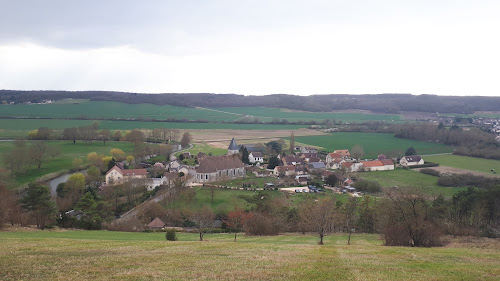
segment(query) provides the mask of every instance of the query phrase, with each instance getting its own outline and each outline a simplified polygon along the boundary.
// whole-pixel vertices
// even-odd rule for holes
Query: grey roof
[[[239,150],[239,147],[236,142],[234,138],[235,137],[233,137],[230,144],[228,148],[228,150]]]
[[[326,168],[324,163],[322,162],[312,162],[308,164],[308,167],[314,169],[322,169]]]
[[[421,156],[415,155],[411,156],[405,156],[405,159],[409,162],[418,162],[422,159]]]
[[[263,157],[263,154],[260,152],[251,152],[252,156],[255,157]]]

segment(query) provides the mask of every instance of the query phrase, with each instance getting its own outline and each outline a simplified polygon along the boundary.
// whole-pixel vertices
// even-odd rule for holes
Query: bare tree
[[[349,233],[348,240],[347,244],[350,245],[351,237],[352,234],[355,230],[355,228],[357,220],[357,207],[358,205],[357,198],[353,197],[351,197],[344,206],[344,220],[347,231]]]
[[[441,230],[439,221],[431,215],[433,210],[433,205],[435,198],[433,198],[420,188],[415,187],[411,188],[402,188],[394,187],[386,190],[383,200],[379,206],[380,213],[379,218],[381,232],[386,245],[399,246],[426,247],[440,245]]]
[[[330,197],[319,198],[318,201],[312,200],[308,200],[303,203],[300,209],[300,214],[301,220],[303,224],[308,230],[316,232],[319,236],[320,240],[318,243],[319,245],[323,245],[323,238],[329,233],[333,230],[334,225],[336,217],[335,216],[335,202],[334,198]]]
[[[203,208],[193,211],[193,212],[190,216],[190,220],[194,223],[199,233],[200,241],[203,241],[204,231],[205,233],[206,229],[212,226],[215,218],[215,215],[211,208],[204,206]]]
[[[192,140],[192,138],[191,134],[187,131],[183,134],[181,141],[181,145],[183,148],[188,147]]]
[[[351,149],[350,153],[352,157],[352,158],[357,159],[361,159],[364,155],[364,150],[362,146],[358,145],[354,145]]]

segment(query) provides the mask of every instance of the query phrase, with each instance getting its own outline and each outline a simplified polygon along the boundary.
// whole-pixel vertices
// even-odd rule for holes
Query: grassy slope
[[[45,280],[88,280],[117,279],[138,280],[164,279],[187,280],[195,279],[210,280],[220,279],[259,280],[494,280],[500,277],[500,252],[497,242],[483,248],[472,245],[457,245],[457,247],[421,248],[384,247],[376,235],[353,235],[351,246],[346,246],[346,235],[331,235],[326,237],[324,246],[316,246],[317,236],[292,234],[270,237],[251,237],[240,234],[237,243],[233,242],[233,234],[205,235],[205,242],[198,242],[196,234],[179,234],[179,242],[166,242],[163,233],[128,233],[97,231],[65,231],[61,232],[45,231],[30,232],[0,232],[0,279]]]
[[[433,162],[438,163],[442,166],[446,166],[468,170],[482,172],[491,174],[491,168],[500,173],[500,160],[495,160],[479,158],[463,156],[455,155],[437,155],[435,156],[431,156],[425,157],[425,160]]]
[[[374,114],[352,113],[315,112],[293,112],[285,109],[261,107],[223,107],[219,108],[214,108],[214,109],[225,112],[229,112],[257,117],[263,121],[271,121],[273,118],[286,119],[290,121],[303,120],[321,120],[330,119],[341,120],[347,122],[356,122],[373,120],[374,121],[401,121],[401,116],[394,114]]]
[[[451,152],[452,148],[446,145],[398,138],[394,138],[392,134],[373,133],[361,133],[339,132],[330,135],[318,136],[313,136],[295,137],[295,141],[325,148],[328,151],[332,152],[337,149],[350,149],[355,145],[359,145],[363,147],[365,153],[364,158],[376,158],[378,154],[394,151],[399,151],[402,155],[408,147],[413,146],[420,155]]]
[[[109,151],[113,148],[119,148],[127,153],[132,151],[133,147],[132,143],[122,142],[107,142],[105,147],[102,142],[93,142],[89,144],[78,142],[75,144],[69,141],[50,141],[48,145],[57,146],[61,151],[60,155],[53,159],[49,158],[47,162],[43,164],[40,170],[33,166],[26,174],[17,177],[16,182],[17,185],[21,185],[32,181],[44,175],[52,173],[65,171],[72,168],[72,163],[74,158],[81,158],[86,164],[86,155],[91,152],[97,152],[100,154],[104,154],[109,155]],[[0,142],[0,160],[1,160],[3,152],[10,150],[13,146],[13,142]],[[4,165],[3,161],[0,161],[0,168]]]
[[[358,176],[364,179],[378,181],[382,187],[404,186],[411,187],[421,187],[428,188],[430,193],[435,194],[442,194],[445,196],[451,196],[464,188],[458,188],[442,187],[437,184],[438,177],[433,176],[425,174],[412,170],[401,169],[397,169],[392,171],[385,171],[369,172],[357,173]]]

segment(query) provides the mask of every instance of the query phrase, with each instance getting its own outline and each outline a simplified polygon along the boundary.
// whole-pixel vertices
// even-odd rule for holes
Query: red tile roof
[[[364,167],[380,167],[385,165],[381,162],[383,161],[377,160],[373,160],[375,161],[363,161],[359,162],[362,163]]]
[[[390,159],[384,159],[380,160],[384,165],[394,165],[394,162]]]
[[[343,157],[338,153],[329,153],[328,155],[332,158],[334,159]]]

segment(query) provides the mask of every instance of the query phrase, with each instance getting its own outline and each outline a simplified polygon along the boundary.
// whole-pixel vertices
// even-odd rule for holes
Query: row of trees
[[[29,143],[23,140],[15,140],[13,149],[4,153],[3,156],[3,160],[6,168],[10,170],[13,175],[20,175],[27,171],[30,167],[35,166],[40,169],[43,163],[50,158],[54,158],[60,154],[60,150],[58,147],[50,145],[45,141],[37,141]]]
[[[404,125],[396,125],[391,128],[397,137],[432,142],[437,142],[457,147],[455,148],[454,153],[458,154],[485,158],[500,159],[500,145],[495,139],[495,135],[481,130],[477,128],[471,128],[468,130],[463,130],[458,127],[448,129],[443,126],[437,126],[430,124],[419,125],[415,124],[406,124]]]
[[[286,95],[282,94],[261,96],[248,96],[232,94],[212,94],[204,93],[182,94],[143,94],[119,92],[93,91],[70,92],[64,91],[28,91],[0,90],[0,99],[6,103],[13,102],[17,103],[30,102],[35,103],[44,100],[60,100],[66,98],[86,99],[106,101],[114,101],[132,104],[147,103],[162,105],[166,104],[189,107],[199,106],[206,107],[257,107],[261,106],[318,112],[328,112],[333,110],[356,109],[370,110],[378,112],[391,113],[398,113],[402,111],[410,111],[471,114],[475,111],[496,111],[500,106],[500,97],[467,97],[424,95],[398,94],[356,95],[353,99],[353,95],[322,95],[302,96]]]

